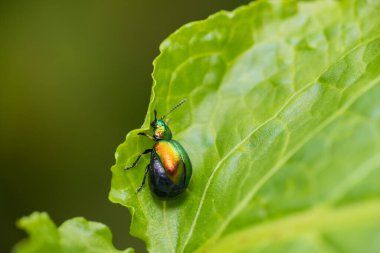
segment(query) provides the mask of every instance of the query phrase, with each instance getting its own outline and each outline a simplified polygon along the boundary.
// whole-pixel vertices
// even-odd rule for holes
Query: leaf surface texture
[[[134,217],[131,227],[132,234],[145,240],[151,252],[380,252],[380,211],[380,50],[380,1],[347,0],[306,2],[286,1],[259,1],[230,12],[220,12],[203,21],[191,23],[181,28],[164,41],[160,47],[161,53],[154,62],[152,95],[145,121],[141,129],[132,130],[117,150],[110,194],[110,200],[128,207]],[[148,130],[155,109],[162,115],[185,97],[189,101],[170,115],[173,138],[181,143],[188,152],[193,164],[193,174],[188,191],[181,198],[170,201],[160,201],[151,196],[148,185],[139,193],[135,192],[142,180],[145,167],[149,162],[149,155],[140,160],[139,166],[125,173],[124,168],[132,163],[140,152],[154,145],[151,141],[136,134]]]

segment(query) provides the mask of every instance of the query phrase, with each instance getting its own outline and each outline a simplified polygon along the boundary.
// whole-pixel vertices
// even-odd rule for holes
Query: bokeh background
[[[152,62],[159,52],[158,48],[161,41],[186,22],[203,19],[220,9],[231,10],[250,1],[196,0],[85,0],[81,1],[75,0],[0,0],[0,252],[9,252],[12,246],[26,235],[15,227],[15,220],[34,211],[47,211],[58,225],[71,217],[80,216],[104,223],[112,229],[116,248],[134,247],[137,252],[146,252],[143,242],[129,235],[130,215],[126,208],[110,203],[107,196],[109,191],[111,175],[110,168],[114,162],[114,153],[118,144],[124,141],[127,132],[142,125],[150,98]]]

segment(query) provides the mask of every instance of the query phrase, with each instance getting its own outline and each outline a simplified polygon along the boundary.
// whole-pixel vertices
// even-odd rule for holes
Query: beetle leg
[[[137,134],[140,135],[147,137],[152,140],[155,141],[156,141],[155,137],[149,135],[143,132],[141,132]]]
[[[148,164],[145,170],[145,172],[142,183],[141,184],[137,189],[136,192],[140,192],[145,183],[146,178],[147,174],[149,171],[149,166]]]
[[[135,167],[137,164],[140,158],[143,154],[151,153],[152,151],[152,149],[147,149],[141,153],[137,158],[134,163],[130,166],[125,167],[125,170],[128,170]]]

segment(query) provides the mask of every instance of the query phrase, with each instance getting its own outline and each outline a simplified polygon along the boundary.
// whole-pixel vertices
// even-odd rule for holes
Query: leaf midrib
[[[221,252],[221,249],[227,250],[232,249],[243,249],[249,246],[257,245],[264,238],[270,238],[275,237],[277,241],[288,240],[296,237],[309,231],[319,232],[325,228],[340,228],[349,224],[353,225],[368,221],[380,221],[380,200],[360,201],[355,203],[338,207],[327,205],[320,205],[306,211],[290,215],[289,216],[259,224],[255,224],[244,229],[226,236],[216,244],[204,245],[195,252]]]
[[[359,183],[366,178],[375,170],[379,168],[380,164],[380,157],[376,152],[372,157],[367,160],[352,173],[348,174],[346,178],[341,180],[339,184],[332,189],[331,194],[327,196],[327,197],[323,202],[318,205],[318,207],[332,207],[343,197],[345,193],[352,189]],[[214,242],[209,241],[199,248],[207,247],[207,245],[210,245]],[[287,219],[286,217],[284,218],[279,218],[277,221],[281,222],[281,219]],[[254,225],[247,227],[252,229],[256,226]],[[231,234],[235,234],[240,232],[236,232]],[[307,212],[301,212],[306,214]],[[314,208],[309,210],[314,210]],[[229,237],[230,235],[225,236]],[[267,223],[262,223],[265,224]]]
[[[213,170],[207,182],[199,205],[191,227],[190,229],[182,251],[184,251],[190,239],[196,224],[205,199],[206,193],[207,193],[212,180],[215,174],[225,160],[227,160],[232,154],[256,132],[269,123],[277,118],[277,117],[293,99],[316,82],[323,74],[327,72],[330,67],[342,60],[360,47],[380,38],[380,36],[375,36],[373,37],[361,42],[354,46],[343,54],[335,61],[329,65],[322,71],[317,76],[315,79],[307,84],[298,91],[294,93],[274,115],[251,131],[245,138],[234,146],[218,163]],[[263,182],[257,187],[255,187],[253,192],[256,193],[267,180],[277,172],[279,167],[280,167],[300,148],[307,143],[309,139],[321,130],[343,112],[364,93],[371,88],[378,82],[380,81],[380,77],[378,77],[366,87],[369,89],[364,89],[359,95],[349,101],[330,117],[321,124],[320,127],[316,127],[317,131],[311,132],[310,137],[308,138],[294,149],[294,152],[289,152],[289,155],[282,159],[283,163],[277,163],[265,176],[269,175],[266,180],[259,180]],[[215,234],[212,238],[214,239],[218,237],[227,225],[222,225],[227,224],[234,218],[227,218]],[[231,212],[229,217],[236,215],[243,207],[239,208],[236,208]],[[245,197],[241,202],[244,207],[247,204],[245,200]],[[269,173],[274,170],[272,174]]]

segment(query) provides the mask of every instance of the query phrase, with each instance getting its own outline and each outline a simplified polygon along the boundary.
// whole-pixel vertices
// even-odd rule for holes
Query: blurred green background
[[[221,9],[230,10],[249,1],[193,0],[181,1],[169,0],[115,0],[109,1],[91,0],[79,1],[75,0],[53,1],[1,0],[0,5],[0,167],[0,252],[9,252],[12,246],[26,235],[15,227],[15,220],[36,210],[47,211],[57,224],[75,216],[83,216],[91,220],[103,222],[111,228],[117,248],[134,247],[138,253],[146,250],[143,242],[129,235],[130,215],[126,208],[110,203],[107,198],[111,177],[110,168],[114,162],[114,153],[119,143],[123,142],[127,132],[142,125],[150,98],[152,62],[157,55],[160,42],[183,24],[195,20],[203,19]]]

